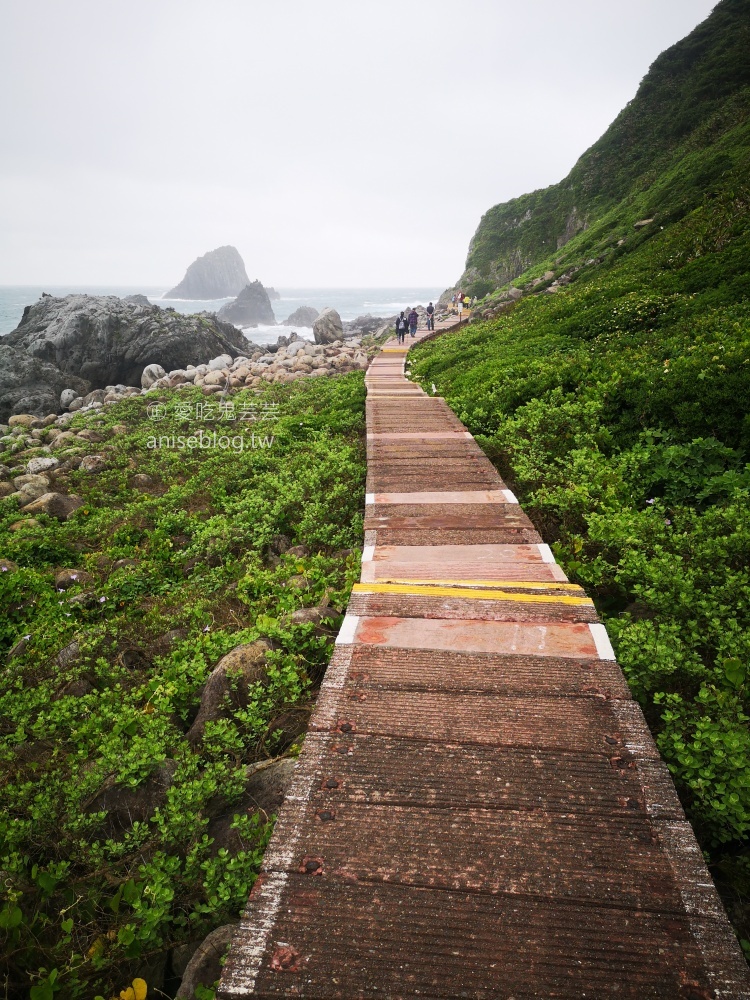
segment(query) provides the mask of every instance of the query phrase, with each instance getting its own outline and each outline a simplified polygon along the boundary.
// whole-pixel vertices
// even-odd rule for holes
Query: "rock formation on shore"
[[[166,371],[202,362],[221,354],[239,355],[248,347],[245,338],[234,326],[218,321],[213,314],[181,315],[170,309],[133,304],[113,296],[71,295],[61,299],[44,294],[36,304],[26,307],[18,327],[0,340],[3,356],[0,401],[6,412],[48,413],[57,409],[61,390],[71,387],[79,393],[113,384],[140,386],[142,370],[149,364],[160,364]]]
[[[333,308],[327,307],[320,314],[314,322],[313,327],[314,338],[316,344],[330,344],[343,339],[344,335],[343,326],[339,313]]]
[[[15,348],[0,341],[0,422],[4,423],[14,414],[25,413],[39,416],[59,411],[61,392],[67,389],[73,389],[75,394],[86,394],[90,388],[90,382],[65,373],[54,364]]]
[[[166,299],[187,299],[206,300],[237,296],[249,282],[244,263],[237,249],[231,246],[223,246],[207,253],[193,262],[188,268],[183,280],[163,296]]]
[[[275,325],[276,321],[268,293],[260,281],[256,280],[246,285],[234,301],[225,305],[219,310],[218,319],[242,327],[253,327],[260,324],[267,325]]]
[[[299,306],[284,322],[285,325],[312,327],[319,315],[318,310],[310,306]]]

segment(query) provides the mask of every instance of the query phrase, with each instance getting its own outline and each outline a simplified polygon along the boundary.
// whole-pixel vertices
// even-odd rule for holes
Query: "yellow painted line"
[[[420,586],[396,584],[359,584],[353,585],[353,593],[376,593],[418,596],[446,597],[538,603],[550,603],[577,606],[593,606],[593,602],[588,598],[583,598],[561,595],[524,594],[512,593],[502,590],[483,590],[436,586]]]
[[[470,580],[465,579],[435,580],[392,578],[382,582],[398,584],[441,586],[447,587],[456,586],[478,588],[492,588],[557,589],[581,591],[580,585],[553,581],[534,581]]]

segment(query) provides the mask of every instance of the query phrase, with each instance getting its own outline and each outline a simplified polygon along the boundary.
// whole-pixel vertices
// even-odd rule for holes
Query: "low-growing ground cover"
[[[730,914],[749,952],[750,834],[750,411],[750,193],[737,174],[725,176],[722,190],[670,226],[640,236],[597,267],[584,268],[564,291],[525,298],[501,317],[417,347],[412,353],[412,373],[427,389],[433,381],[515,490],[571,578],[585,586],[595,598],[634,693],[642,705],[698,835],[724,891]]]
[[[42,999],[117,995],[136,976],[157,984],[170,977],[173,950],[238,917],[257,872],[272,824],[264,812],[248,812],[241,799],[256,763],[296,749],[329,654],[336,623],[359,571],[365,470],[363,377],[355,375],[307,380],[233,396],[234,422],[195,409],[207,399],[197,390],[163,391],[158,399],[137,397],[74,419],[70,429],[93,431],[94,442],[77,439],[55,456],[96,452],[104,459],[100,472],[68,471],[54,485],[85,501],[67,521],[22,514],[13,499],[0,500],[0,651],[3,679],[0,695],[0,862],[3,902],[0,906],[4,996]],[[219,660],[239,644],[260,655],[262,671],[248,675],[230,673],[221,705],[196,732],[195,721],[207,679]],[[229,445],[188,449],[166,439],[201,435],[227,439]],[[310,607],[331,611],[328,626],[317,617],[292,613]],[[8,451],[0,461],[17,468],[22,455]]]

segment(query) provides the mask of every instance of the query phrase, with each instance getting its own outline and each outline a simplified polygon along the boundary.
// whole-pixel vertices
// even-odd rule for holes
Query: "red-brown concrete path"
[[[745,964],[672,785],[590,600],[565,575],[486,457],[442,399],[428,396],[404,377],[405,350],[390,343],[367,371],[368,482],[362,576],[352,595],[294,779],[224,971],[221,997],[392,998],[560,998],[690,1000],[750,997],[750,984]]]

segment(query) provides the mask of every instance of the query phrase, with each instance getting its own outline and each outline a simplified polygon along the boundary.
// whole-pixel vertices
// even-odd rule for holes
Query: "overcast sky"
[[[447,286],[458,278],[480,216],[493,204],[560,180],[630,99],[654,58],[711,13],[712,0],[359,0],[0,0],[0,284],[175,284],[195,257],[222,244],[236,245],[251,277],[275,286]]]

